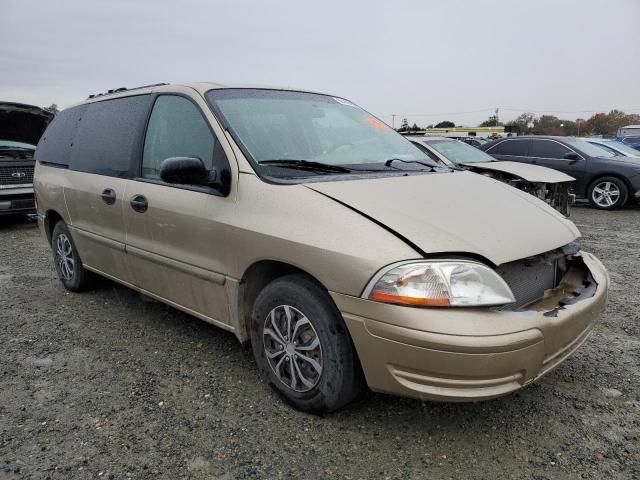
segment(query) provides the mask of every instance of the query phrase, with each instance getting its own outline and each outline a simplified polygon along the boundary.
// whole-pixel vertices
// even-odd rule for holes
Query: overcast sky
[[[0,99],[46,106],[54,102],[62,108],[106,89],[162,82],[208,81],[289,86],[321,91],[349,98],[391,123],[391,114],[397,114],[396,127],[403,115],[423,125],[446,119],[465,125],[474,125],[487,118],[493,108],[500,107],[500,118],[507,121],[523,111],[550,112],[564,118],[589,117],[593,111],[607,111],[613,108],[640,113],[640,0],[433,1],[345,0],[306,1],[302,0],[185,0],[173,2],[158,0],[0,0]]]

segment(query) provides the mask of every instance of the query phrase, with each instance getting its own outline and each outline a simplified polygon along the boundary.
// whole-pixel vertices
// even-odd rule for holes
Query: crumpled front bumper
[[[605,308],[609,283],[608,274],[599,260],[589,253],[580,252],[584,269],[578,274],[567,275],[558,287],[548,292],[545,298],[519,311],[497,311],[492,309],[440,308],[423,309],[385,304],[332,292],[331,296],[342,313],[357,351],[369,386],[372,390],[422,399],[446,401],[473,401],[493,398],[516,390],[547,373],[575,352],[591,333],[594,322]],[[582,292],[577,297],[572,293],[576,288]]]

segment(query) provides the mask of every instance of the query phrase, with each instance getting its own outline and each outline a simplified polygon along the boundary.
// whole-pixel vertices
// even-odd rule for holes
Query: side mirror
[[[568,160],[573,160],[577,161],[581,159],[582,157],[575,152],[568,152],[570,153],[565,153],[564,158]]]
[[[574,152],[570,152],[564,155],[564,159],[571,160],[572,162],[570,163],[574,163],[580,160],[581,160],[581,156]]]
[[[164,160],[160,167],[160,178],[165,182],[175,184],[197,185],[206,186],[214,186],[217,174],[215,170],[208,171],[205,166],[203,161],[197,157],[171,157]]]

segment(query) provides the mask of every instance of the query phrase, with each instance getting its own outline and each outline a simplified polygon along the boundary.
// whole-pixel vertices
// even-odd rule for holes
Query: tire
[[[358,359],[349,334],[340,313],[325,290],[305,275],[293,274],[278,278],[264,288],[255,301],[252,313],[251,340],[254,355],[261,374],[283,398],[297,409],[316,414],[336,410],[355,398],[363,387],[363,377]],[[287,332],[287,315],[290,320],[290,327]]]
[[[94,274],[85,269],[69,231],[65,223],[60,220],[55,225],[52,236],[52,247],[56,271],[60,280],[66,289],[75,292],[80,292],[88,289],[92,286],[94,278]]]
[[[588,198],[591,205],[596,208],[604,210],[611,210],[623,207],[627,201],[628,195],[628,190],[626,185],[623,181],[616,177],[600,177],[592,182],[588,189]]]

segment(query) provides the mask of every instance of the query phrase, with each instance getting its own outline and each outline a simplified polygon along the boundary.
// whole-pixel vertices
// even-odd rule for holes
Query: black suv
[[[619,157],[601,148],[575,137],[533,136],[521,136],[495,140],[478,147],[496,159],[514,161],[545,166],[563,172],[577,179],[573,185],[574,193],[579,197],[588,199],[594,207],[609,210],[622,207],[630,199],[640,200],[640,161],[627,157]]]
[[[35,213],[35,206],[33,188],[33,178],[35,162],[33,158],[36,145],[54,114],[37,106],[11,102],[0,102],[0,215],[9,214]]]

